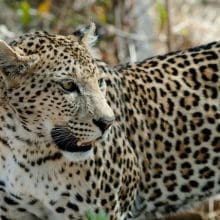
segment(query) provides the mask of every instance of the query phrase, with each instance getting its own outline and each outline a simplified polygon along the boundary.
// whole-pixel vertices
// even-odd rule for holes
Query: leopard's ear
[[[9,85],[13,80],[13,82],[20,78],[26,73],[28,73],[37,62],[38,62],[39,58],[37,55],[31,55],[27,56],[23,54],[17,50],[16,51],[5,42],[1,40],[0,41],[0,71],[7,82]]]
[[[80,41],[87,45],[87,46],[92,47],[95,43],[98,37],[95,34],[96,27],[94,23],[90,23],[90,25],[88,25],[88,26],[75,31],[73,34],[75,35],[73,36],[76,36],[79,40]]]

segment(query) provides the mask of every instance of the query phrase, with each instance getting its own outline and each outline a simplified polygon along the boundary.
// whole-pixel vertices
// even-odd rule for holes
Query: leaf
[[[107,214],[105,213],[107,212],[101,211],[97,214],[94,213],[90,211],[87,211],[85,214],[85,219],[88,220],[107,220],[108,218]]]
[[[102,211],[100,211],[97,216],[97,220],[107,220],[108,219],[107,216],[106,212]]]
[[[167,22],[168,13],[165,7],[165,5],[160,1],[162,0],[157,0],[156,5],[156,9],[159,14],[160,22],[159,20],[160,24],[160,29],[163,29],[164,25],[165,26]]]
[[[110,9],[111,7],[112,9],[112,4],[113,4],[111,0],[97,0],[98,5],[99,4],[102,4],[106,7]]]
[[[29,24],[31,20],[30,10],[30,6],[28,2],[25,0],[20,3],[21,16],[23,17],[21,17],[23,25],[25,26]]]
[[[85,214],[86,220],[95,220],[95,214],[93,212],[89,211],[88,210]]]
[[[107,14],[104,8],[100,6],[96,6],[95,8],[95,12],[98,18],[99,22],[103,24],[103,23],[107,23],[106,22],[107,17],[106,16]]]
[[[38,10],[40,13],[48,13],[50,10],[51,2],[53,1],[49,0],[44,0],[40,5],[39,3]]]

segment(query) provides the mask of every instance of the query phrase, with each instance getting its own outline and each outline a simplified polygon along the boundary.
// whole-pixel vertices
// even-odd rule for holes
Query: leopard
[[[109,220],[146,219],[154,219],[161,218],[220,192],[220,98],[220,42],[214,42],[186,50],[156,56],[139,62],[122,64],[111,66],[93,56],[92,45],[96,41],[95,26],[92,22],[88,27],[67,36],[50,34],[46,32],[37,32],[25,34],[10,43],[0,41],[0,121],[0,217],[4,220],[32,220],[85,219],[85,213],[91,212],[98,213],[104,210]]]

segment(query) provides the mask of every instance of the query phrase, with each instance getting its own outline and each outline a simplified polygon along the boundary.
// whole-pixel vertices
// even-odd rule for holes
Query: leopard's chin
[[[93,145],[93,142],[89,142],[79,143],[78,137],[77,139],[68,128],[62,127],[56,127],[51,130],[51,136],[53,140],[56,145],[60,150],[72,153],[75,153],[86,152],[91,150]]]

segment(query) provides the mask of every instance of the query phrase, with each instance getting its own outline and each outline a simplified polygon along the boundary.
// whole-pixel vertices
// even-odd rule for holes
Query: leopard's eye
[[[62,89],[67,92],[69,93],[74,92],[79,92],[80,91],[78,85],[73,81],[63,81],[61,84]]]
[[[106,85],[105,80],[102,78],[98,80],[98,83],[100,88],[104,88]]]

